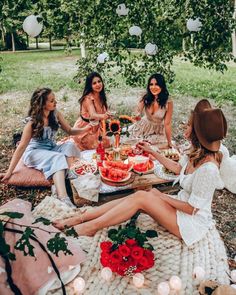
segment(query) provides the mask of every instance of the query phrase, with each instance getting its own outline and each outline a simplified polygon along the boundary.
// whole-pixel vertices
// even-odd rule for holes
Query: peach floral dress
[[[72,136],[72,138],[77,147],[81,150],[87,150],[96,149],[98,144],[98,139],[99,135],[104,135],[105,130],[104,124],[104,120],[100,120],[98,125],[97,126],[93,126],[93,130],[89,132],[85,131],[86,132],[79,134],[81,135]],[[102,106],[100,102],[93,97],[92,94],[87,95],[81,105],[80,115],[77,121],[75,122],[74,127],[79,128],[85,127],[85,126],[89,124],[90,113],[89,112],[89,106],[93,105],[97,114],[105,114],[107,110],[106,110],[105,106]],[[110,143],[108,137],[104,136],[103,137],[103,142],[105,147],[109,147]]]

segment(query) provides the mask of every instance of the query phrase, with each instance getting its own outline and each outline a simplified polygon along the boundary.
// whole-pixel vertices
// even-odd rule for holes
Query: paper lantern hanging
[[[189,31],[196,32],[200,31],[200,30],[202,26],[202,24],[199,18],[195,18],[197,19],[188,19],[187,22],[187,28]]]
[[[101,64],[105,63],[105,61],[108,61],[109,57],[108,53],[104,52],[100,54],[99,54],[97,58],[97,62]]]
[[[129,34],[132,36],[140,36],[142,33],[142,29],[138,26],[133,26],[129,28]]]
[[[129,9],[130,8],[126,8],[125,4],[123,2],[121,5],[120,3],[117,7],[116,12],[119,16],[124,16],[128,15]]]
[[[146,54],[149,55],[156,55],[157,51],[157,49],[158,49],[156,44],[151,43],[147,43],[149,44],[146,44],[145,49]]]
[[[43,24],[38,22],[37,18],[39,17],[34,15],[29,15],[31,16],[26,17],[23,23],[23,29],[30,37],[34,37],[38,36],[41,32],[43,27]]]

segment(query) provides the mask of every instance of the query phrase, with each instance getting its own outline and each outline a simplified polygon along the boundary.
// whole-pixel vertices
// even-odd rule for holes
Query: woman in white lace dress
[[[172,147],[171,138],[172,136],[171,123],[173,111],[173,101],[169,97],[169,93],[167,89],[163,75],[159,74],[154,74],[148,79],[147,92],[140,101],[137,108],[136,116],[140,117],[144,110],[145,114],[141,119],[135,123],[129,128],[130,138],[138,138],[147,140],[153,144],[157,144],[161,147]]]
[[[211,211],[211,205],[215,189],[223,189],[223,183],[220,176],[219,170],[222,154],[219,150],[221,142],[226,133],[227,127],[225,117],[220,109],[205,108],[199,109],[193,115],[193,126],[190,136],[189,134],[192,145],[192,150],[188,157],[185,157],[178,163],[166,158],[159,153],[152,150],[147,143],[142,143],[138,146],[151,154],[167,168],[180,175],[180,183],[182,190],[175,196],[170,196],[155,189],[148,192],[144,191],[139,191],[121,200],[115,200],[94,209],[87,211],[78,217],[62,221],[58,221],[54,224],[61,229],[66,225],[71,226],[76,225],[75,228],[80,235],[92,235],[98,230],[102,228],[118,224],[127,220],[139,210],[141,210],[147,213],[170,232],[184,241],[188,247],[197,241],[201,240],[214,223]]]

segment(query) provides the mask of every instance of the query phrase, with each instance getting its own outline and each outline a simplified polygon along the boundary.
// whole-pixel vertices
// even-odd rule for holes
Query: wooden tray
[[[121,182],[114,182],[106,180],[102,178],[101,177],[102,182],[108,185],[118,187],[125,186],[132,183],[134,181],[135,177],[134,173],[131,172],[131,176],[127,181]]]

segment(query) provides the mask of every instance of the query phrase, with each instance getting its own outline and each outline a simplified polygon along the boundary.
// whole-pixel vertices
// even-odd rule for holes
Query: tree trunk
[[[27,33],[26,34],[26,38],[27,46],[27,50],[29,47],[29,37]]]
[[[84,42],[81,42],[80,45],[81,52],[81,56],[82,58],[86,58],[86,55],[85,46]]]
[[[233,29],[232,36],[232,53],[235,58],[236,56],[236,31],[234,30]],[[234,2],[234,11],[233,18],[236,19],[236,0]]]
[[[2,44],[4,48],[6,47],[5,36],[5,32],[2,22],[0,26],[1,34]]]
[[[39,49],[38,41],[38,37],[36,37],[36,49]]]
[[[49,46],[51,52],[52,50],[52,38],[50,33],[49,35]]]
[[[11,32],[11,36],[12,46],[12,51],[15,52],[15,43],[14,34],[15,33]]]

